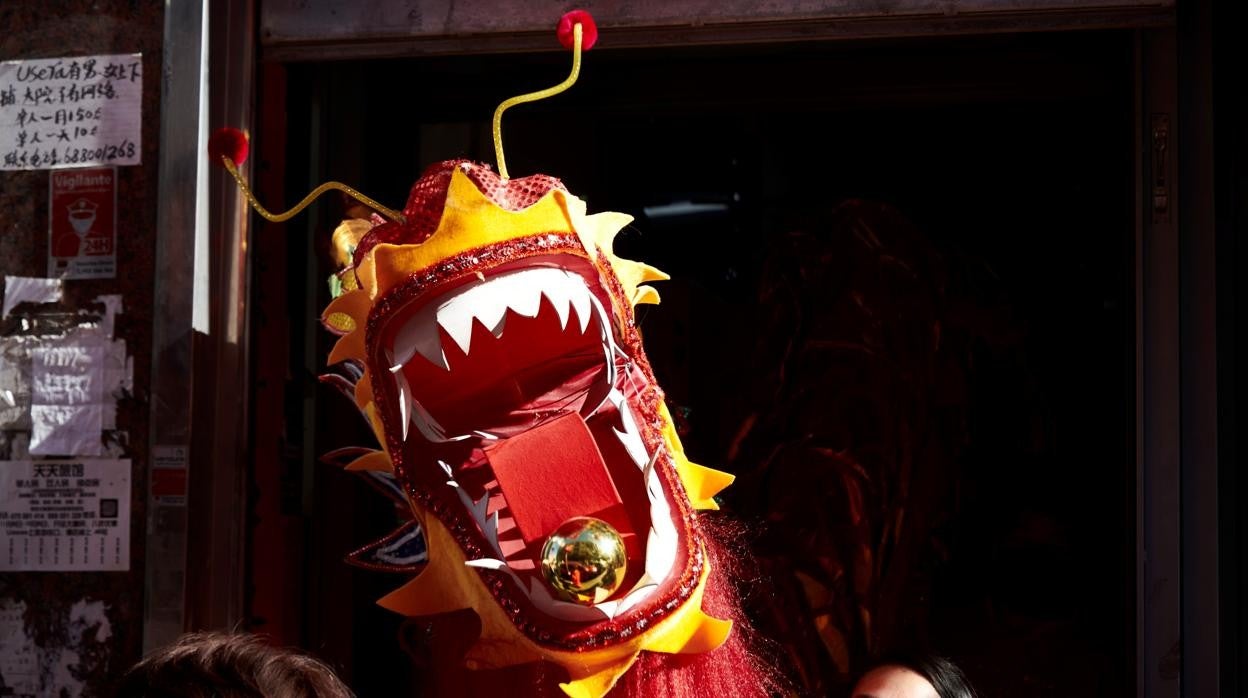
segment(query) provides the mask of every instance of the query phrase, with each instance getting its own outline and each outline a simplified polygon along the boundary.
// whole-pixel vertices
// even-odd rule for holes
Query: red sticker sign
[[[114,278],[116,273],[116,192],[117,172],[115,166],[52,171],[50,175],[48,276],[70,279]]]

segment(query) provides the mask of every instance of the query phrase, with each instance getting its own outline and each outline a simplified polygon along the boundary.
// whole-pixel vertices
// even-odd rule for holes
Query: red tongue
[[[582,417],[576,413],[567,413],[548,422],[486,448],[485,455],[501,489],[522,538],[529,550],[535,550],[556,527],[574,516],[590,516],[604,520],[614,526],[628,542],[632,536],[621,498],[609,474],[602,456]]]

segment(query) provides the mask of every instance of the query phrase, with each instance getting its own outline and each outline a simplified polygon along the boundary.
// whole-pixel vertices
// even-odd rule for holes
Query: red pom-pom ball
[[[570,49],[574,48],[574,26],[579,22],[582,26],[582,50],[587,51],[594,45],[598,37],[598,32],[595,21],[588,12],[581,10],[572,10],[562,16],[556,30],[558,39],[564,48]]]
[[[241,165],[246,159],[249,153],[249,140],[246,134],[238,129],[227,127],[223,127],[216,130],[208,140],[208,152],[213,162],[221,165],[221,157],[227,157],[236,165]]]

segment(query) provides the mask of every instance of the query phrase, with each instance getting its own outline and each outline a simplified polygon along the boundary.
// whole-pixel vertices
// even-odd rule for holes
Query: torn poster
[[[138,165],[141,161],[142,56],[138,53],[37,60],[17,60],[0,62],[0,170],[32,170],[107,165]]]
[[[10,447],[22,441],[22,448],[0,448],[0,457],[21,458],[27,455],[65,456],[104,455],[119,453],[117,445],[122,436],[116,432],[116,401],[131,388],[133,367],[123,340],[113,340],[114,316],[123,309],[119,296],[100,296],[94,301],[104,312],[53,308],[61,317],[54,331],[39,331],[40,312],[22,315],[23,325],[18,334],[0,337],[0,426]],[[16,436],[28,434],[24,442]]]
[[[102,455],[103,408],[105,371],[104,367],[105,347],[97,338],[55,346],[40,346],[31,349],[32,400],[31,407],[32,432],[29,452],[33,455]]]
[[[47,460],[49,461],[0,461],[0,571],[124,571],[129,569],[131,461],[116,459]]]
[[[3,306],[0,315],[0,319],[7,317],[14,308],[21,303],[28,302],[40,304],[45,303],[54,303],[61,300],[63,291],[63,281],[58,278],[46,278],[11,276],[5,277]]]
[[[33,698],[37,696],[75,696],[90,695],[86,685],[87,678],[106,670],[110,656],[109,645],[112,635],[111,608],[105,602],[86,597],[69,604],[67,599],[60,598],[39,603],[29,609],[25,601],[10,597],[0,597],[0,695],[15,698]],[[52,632],[45,631],[49,625],[56,629]]]

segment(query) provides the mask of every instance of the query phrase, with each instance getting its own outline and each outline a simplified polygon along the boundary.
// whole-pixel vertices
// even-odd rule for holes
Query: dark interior
[[[641,310],[648,356],[684,424],[686,449],[695,461],[739,473],[740,482],[723,494],[725,512],[743,522],[761,570],[748,584],[747,604],[799,692],[834,696],[875,657],[922,643],[954,657],[984,695],[1090,697],[1135,695],[1135,419],[1132,35],[1088,32],[954,39],[592,51],[576,88],[551,100],[514,108],[503,121],[510,174],[552,173],[595,211],[618,210],[637,217],[616,249],[671,273],[660,306]],[[398,637],[418,656],[427,636],[372,604],[402,580],[341,565],[342,556],[388,531],[394,516],[375,491],[313,458],[337,445],[373,445],[346,400],[313,383],[332,342],[313,320],[328,300],[329,234],[343,213],[342,201],[325,200],[308,222],[316,251],[292,228],[286,280],[292,336],[286,422],[292,438],[288,479],[291,502],[308,516],[307,588],[291,592],[304,613],[305,645],[333,662],[360,696],[390,696],[428,670],[404,655]],[[493,162],[488,121],[498,101],[563,79],[568,57],[555,53],[291,65],[288,72],[287,199],[293,202],[318,181],[339,179],[396,208],[426,164],[455,156]],[[856,534],[875,563],[854,562]],[[814,617],[825,616],[839,633],[815,628]],[[875,608],[869,628],[855,608]]]

